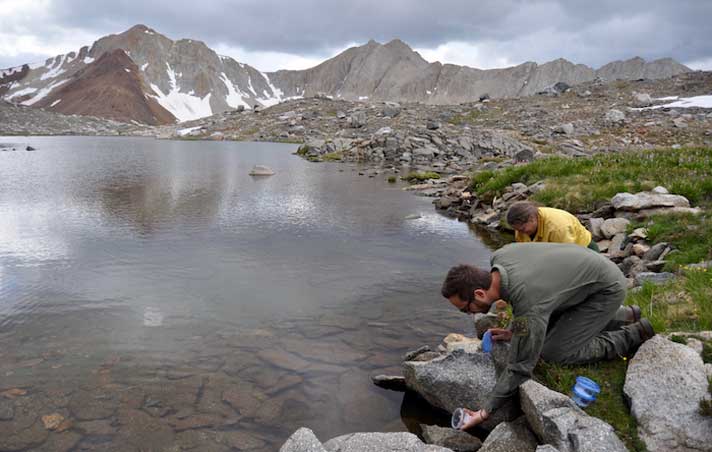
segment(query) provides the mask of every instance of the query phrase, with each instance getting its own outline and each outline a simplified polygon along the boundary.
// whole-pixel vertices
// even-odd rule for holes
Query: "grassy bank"
[[[665,285],[645,285],[638,291],[629,293],[626,303],[639,305],[658,333],[680,331],[693,332],[712,329],[712,270],[696,269],[687,265],[712,259],[712,149],[667,149],[600,155],[584,159],[569,159],[554,157],[496,171],[481,171],[472,176],[471,189],[480,198],[488,201],[502,195],[507,187],[518,181],[527,185],[544,180],[545,188],[531,197],[535,202],[575,212],[590,212],[611,199],[617,193],[649,190],[661,184],[671,192],[687,197],[693,205],[702,207],[702,215],[680,215],[656,216],[632,226],[647,228],[649,242],[669,242],[676,250],[667,257],[668,269],[677,272],[677,277]],[[631,450],[644,451],[645,447],[637,436],[637,427],[622,393],[628,361],[621,360],[574,367],[540,363],[535,371],[535,378],[555,390],[568,395],[577,375],[585,375],[602,384],[602,394],[586,412],[610,423]],[[704,343],[703,360],[712,362],[712,343]],[[702,410],[712,410],[709,406],[701,406]]]
[[[576,212],[594,210],[598,204],[608,200],[618,192],[634,192],[652,189],[658,185],[664,185],[670,192],[686,196],[694,206],[712,200],[712,147],[703,149],[655,150],[598,155],[591,158],[572,159],[556,157],[539,160],[526,165],[515,166],[499,171],[482,171],[473,175],[471,187],[476,194],[485,199],[490,199],[503,193],[505,188],[515,182],[529,184],[542,180],[546,182],[546,188],[534,196],[535,200],[549,206]]]

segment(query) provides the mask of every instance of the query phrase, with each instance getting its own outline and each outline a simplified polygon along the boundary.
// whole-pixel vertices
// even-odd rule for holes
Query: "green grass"
[[[401,178],[412,183],[418,182],[422,182],[431,179],[440,179],[440,174],[433,172],[411,172]]]
[[[392,184],[397,182],[397,177],[392,175],[387,178],[387,182]]]
[[[645,317],[649,319],[658,333],[673,331],[699,331],[712,329],[712,305],[709,301],[712,297],[712,272],[698,269],[687,269],[683,268],[679,277],[663,285],[644,284],[639,292],[629,292],[626,303],[639,305]]]
[[[322,155],[321,158],[324,161],[341,161],[343,158],[343,154],[340,150],[335,152],[327,153]]]
[[[668,264],[668,269],[675,269],[684,264],[697,263],[706,260],[712,260],[712,217],[708,213],[704,215],[680,214],[653,216],[645,222],[634,225],[634,227],[646,227],[648,232],[648,239],[654,243],[668,242],[677,250],[666,257]]]
[[[674,150],[666,149],[605,154],[583,159],[570,159],[559,157],[552,157],[498,171],[482,171],[473,175],[471,187],[482,199],[489,200],[501,195],[506,187],[515,182],[529,184],[543,180],[547,187],[532,198],[548,206],[565,209],[574,212],[594,210],[602,201],[606,201],[619,192],[634,192],[651,189],[657,185],[664,185],[670,192],[686,196],[693,205],[712,200],[712,148]]]
[[[630,413],[623,395],[623,389],[627,367],[627,360],[615,360],[588,365],[578,366],[569,366],[540,362],[534,372],[534,379],[553,390],[566,394],[570,394],[577,375],[582,375],[592,379],[600,384],[601,392],[594,403],[585,409],[588,414],[599,418],[613,426],[618,436],[631,451],[646,451],[645,446],[639,438],[637,432],[637,424]]]

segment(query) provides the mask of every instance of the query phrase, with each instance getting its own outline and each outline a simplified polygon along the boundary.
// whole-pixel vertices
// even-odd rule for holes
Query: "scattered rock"
[[[416,436],[410,433],[402,432],[396,433],[357,433],[340,436],[327,441],[324,446],[328,452],[365,452],[369,451],[378,452],[451,452],[453,450],[434,445],[426,445]]]
[[[474,452],[478,450],[482,447],[482,441],[478,438],[468,433],[450,428],[446,428],[433,425],[421,425],[423,438],[426,443],[444,447],[456,452]]]
[[[627,228],[630,223],[630,220],[623,218],[611,218],[606,220],[602,223],[600,227],[601,233],[605,238],[610,239],[618,234],[625,233]]]
[[[659,284],[663,284],[673,279],[675,275],[673,273],[665,272],[660,273],[648,272],[642,272],[635,275],[635,280],[637,285],[641,285],[646,282],[658,285]]]
[[[522,417],[513,422],[504,422],[498,425],[487,437],[480,450],[482,452],[510,452],[514,451],[521,452],[534,452],[537,448],[537,440],[527,424],[526,419]]]
[[[625,122],[626,117],[624,113],[619,110],[611,109],[606,114],[604,120],[609,123],[614,124],[620,124]]]
[[[407,389],[405,378],[401,376],[376,375],[371,377],[372,381],[375,385],[385,389],[403,392]]]
[[[426,128],[429,130],[435,130],[440,129],[441,125],[441,123],[437,121],[433,120],[428,120],[426,123]]]
[[[270,167],[262,165],[255,165],[249,173],[250,176],[270,176],[275,174],[275,173]]]
[[[65,419],[62,415],[58,413],[47,415],[42,416],[42,421],[46,429],[51,430],[55,430],[63,423]]]

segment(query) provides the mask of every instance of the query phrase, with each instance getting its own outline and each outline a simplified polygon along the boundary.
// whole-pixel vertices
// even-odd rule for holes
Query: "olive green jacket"
[[[625,287],[625,278],[617,266],[604,256],[586,248],[573,244],[545,243],[523,243],[507,245],[493,253],[491,260],[492,271],[498,271],[501,277],[500,296],[510,303],[513,311],[511,348],[507,367],[499,376],[495,386],[484,406],[486,412],[493,412],[515,394],[520,384],[529,379],[538,360],[545,342],[548,324],[551,317],[587,300],[592,294],[615,287]]]

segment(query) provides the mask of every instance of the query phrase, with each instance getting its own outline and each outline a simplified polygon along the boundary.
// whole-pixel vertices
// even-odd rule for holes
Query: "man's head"
[[[536,204],[526,201],[522,201],[512,204],[507,213],[507,223],[515,230],[523,234],[531,235],[536,233],[538,226],[538,208]]]
[[[492,276],[490,272],[483,269],[467,265],[458,265],[450,269],[442,286],[441,294],[450,301],[450,303],[463,312],[468,313],[484,313],[488,311],[492,302],[499,298],[498,293],[494,294],[492,289]]]

